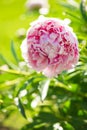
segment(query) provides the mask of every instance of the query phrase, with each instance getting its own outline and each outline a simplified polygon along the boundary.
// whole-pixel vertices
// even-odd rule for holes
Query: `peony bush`
[[[87,15],[86,6],[87,4],[85,0],[81,0],[81,2],[77,2],[77,0],[69,1],[70,0],[56,1],[50,1],[50,8],[49,12],[46,17],[40,16],[35,22],[31,23],[26,36],[22,29],[18,29],[17,38],[16,36],[15,42],[11,41],[11,55],[14,59],[10,60],[7,55],[6,49],[7,51],[6,43],[8,43],[6,36],[5,38],[5,43],[1,42],[3,46],[3,49],[6,48],[5,52],[6,56],[0,54],[0,130],[5,128],[9,130],[87,130]],[[32,21],[38,17],[39,12],[31,10],[31,11],[21,15],[22,24],[13,22],[15,16],[18,20],[19,17],[17,17],[14,11],[13,19],[7,16],[12,22],[14,24],[14,28],[18,28],[16,27],[23,24],[25,25],[21,28],[27,28],[28,23]],[[4,19],[5,14],[5,10],[11,12],[7,2],[2,2],[5,6],[4,11],[4,15],[0,15],[3,17],[1,25],[3,30],[1,32],[3,35],[4,27],[7,31],[7,36],[11,37],[9,32],[13,30],[11,24],[8,24],[8,21]],[[20,43],[22,43],[21,47],[22,57],[20,51]],[[2,27],[2,23],[5,25],[5,21],[7,25]],[[20,5],[17,0],[17,7]],[[65,20],[56,19],[58,18],[64,19]],[[14,6],[16,2],[13,1]],[[22,11],[21,6],[20,7],[20,11]],[[11,5],[11,9],[14,9]],[[54,16],[56,18],[50,18]],[[70,26],[68,25],[70,21]],[[9,28],[9,31],[6,29]]]

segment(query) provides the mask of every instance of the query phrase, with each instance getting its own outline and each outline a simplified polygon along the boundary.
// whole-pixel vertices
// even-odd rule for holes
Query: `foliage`
[[[5,121],[15,114],[19,109],[19,111],[25,119],[26,121],[23,122],[23,125],[20,125],[20,127],[15,126],[16,129],[25,130],[87,130],[87,55],[87,36],[86,38],[87,32],[87,25],[86,21],[87,19],[86,4],[84,0],[80,2],[76,2],[73,4],[68,2],[70,1],[66,0],[62,0],[61,2],[57,1],[56,7],[60,6],[61,10],[60,15],[61,16],[57,15],[61,18],[69,18],[71,21],[71,25],[73,28],[77,36],[79,41],[79,45],[80,59],[78,65],[73,69],[69,71],[65,71],[57,77],[56,77],[52,79],[48,79],[40,73],[37,73],[33,70],[27,67],[26,63],[22,61],[16,50],[15,44],[12,40],[11,43],[11,52],[15,60],[14,63],[9,60],[1,54],[0,55],[0,62],[1,60],[2,64],[0,67],[0,102],[1,124],[2,126],[5,125]],[[48,16],[52,16],[52,12],[53,11],[49,12]],[[56,13],[58,12],[56,8],[54,10]],[[54,18],[56,14],[53,14]],[[20,115],[18,118],[20,119]],[[52,3],[52,1],[49,2]]]

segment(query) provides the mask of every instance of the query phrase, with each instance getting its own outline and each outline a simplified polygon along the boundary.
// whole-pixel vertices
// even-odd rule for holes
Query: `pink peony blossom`
[[[78,45],[77,46],[78,42],[77,39],[71,28],[63,21],[55,18],[41,18],[41,21],[40,19],[32,23],[27,33],[26,39],[23,42],[21,46],[22,54],[23,57],[28,64],[28,65],[34,69],[39,72],[43,72],[44,75],[48,77],[52,77],[56,76],[62,72],[62,71],[71,69],[73,67],[77,64],[79,58]]]

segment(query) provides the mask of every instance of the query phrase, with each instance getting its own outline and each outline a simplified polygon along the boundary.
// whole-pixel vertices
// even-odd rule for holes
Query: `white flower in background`
[[[53,126],[54,129],[52,130],[63,130],[63,129],[60,125],[59,123],[55,123]]]
[[[49,13],[49,5],[48,0],[27,0],[26,4],[26,8],[30,10],[38,9],[40,14],[44,15]]]

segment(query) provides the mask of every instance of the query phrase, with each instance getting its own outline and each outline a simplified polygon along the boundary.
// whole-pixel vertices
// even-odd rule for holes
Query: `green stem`
[[[20,71],[16,70],[8,69],[7,70],[0,68],[0,71],[9,73],[13,74],[20,75],[28,76],[30,74],[27,72]]]

